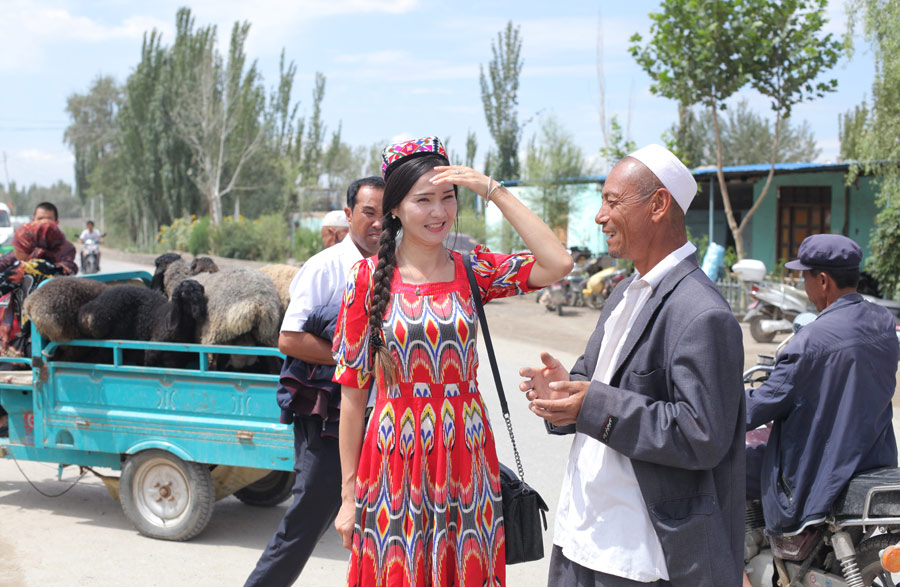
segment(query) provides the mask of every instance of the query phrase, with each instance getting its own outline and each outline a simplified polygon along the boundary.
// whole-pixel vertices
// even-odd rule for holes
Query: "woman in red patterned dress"
[[[358,262],[349,274],[335,338],[336,381],[342,384],[340,440],[343,503],[335,523],[345,546],[352,551],[348,577],[349,586],[501,586],[505,584],[505,549],[498,465],[492,432],[477,386],[477,317],[463,263],[472,263],[483,301],[539,289],[569,273],[573,260],[549,228],[502,185],[471,168],[450,165],[439,139],[431,137],[388,146],[384,152],[383,174],[386,182],[383,204],[384,221],[378,256]],[[533,253],[500,256],[477,247],[471,258],[445,249],[443,242],[457,214],[457,186],[467,187],[497,205]],[[373,377],[377,396],[364,434],[363,426],[368,390]]]

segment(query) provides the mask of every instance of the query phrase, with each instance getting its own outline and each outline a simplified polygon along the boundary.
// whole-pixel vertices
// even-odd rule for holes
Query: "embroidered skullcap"
[[[328,212],[323,218],[322,225],[324,227],[334,227],[349,228],[349,224],[345,212],[338,210]]]
[[[431,154],[437,154],[441,156],[445,159],[448,159],[445,149],[439,138],[435,136],[409,140],[389,145],[383,150],[382,157],[383,161],[382,166],[382,174],[385,181],[387,181],[389,174],[402,162],[411,158]]]
[[[657,144],[650,144],[630,154],[629,157],[635,158],[649,168],[664,186],[672,195],[683,211],[687,212],[690,204],[697,192],[697,184],[688,168],[670,151],[664,147]]]

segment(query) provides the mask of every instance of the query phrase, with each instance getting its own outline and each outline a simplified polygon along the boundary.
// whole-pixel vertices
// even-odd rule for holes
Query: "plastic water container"
[[[725,250],[724,246],[711,242],[708,247],[701,265],[702,271],[714,282],[718,279],[718,275],[723,263]]]
[[[755,282],[762,281],[766,274],[766,267],[763,261],[753,259],[744,259],[739,261],[732,266],[732,270],[737,276],[739,280],[747,282]]]

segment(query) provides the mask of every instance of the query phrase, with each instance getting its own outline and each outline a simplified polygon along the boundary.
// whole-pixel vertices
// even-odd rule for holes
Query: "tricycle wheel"
[[[199,463],[187,462],[164,450],[151,449],[129,456],[124,465],[121,478],[121,501],[124,512],[140,533],[146,536],[163,540],[184,541],[191,539],[204,529],[212,516],[215,500],[215,491],[208,467]]]
[[[247,505],[262,507],[273,507],[285,501],[291,494],[296,476],[296,472],[282,471],[273,471],[257,481],[235,492],[234,496]]]

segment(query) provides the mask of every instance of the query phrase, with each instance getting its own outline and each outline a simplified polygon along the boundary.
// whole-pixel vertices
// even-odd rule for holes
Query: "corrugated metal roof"
[[[851,162],[841,163],[779,163],[775,165],[775,175],[791,172],[804,173],[835,171],[845,172],[850,168]],[[727,176],[735,176],[751,174],[768,174],[771,164],[760,164],[728,166],[723,167],[723,173]],[[597,183],[605,181],[606,175],[575,177],[562,178],[562,181],[570,183]],[[715,177],[717,170],[715,166],[706,166],[691,169],[692,174],[699,180],[706,179],[710,176]],[[504,181],[504,185],[515,186],[524,184],[523,179]]]

